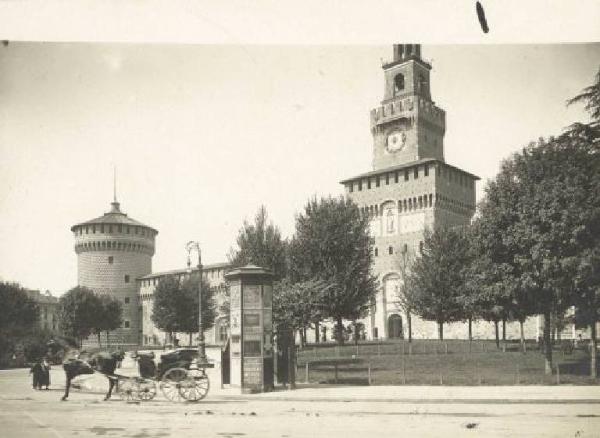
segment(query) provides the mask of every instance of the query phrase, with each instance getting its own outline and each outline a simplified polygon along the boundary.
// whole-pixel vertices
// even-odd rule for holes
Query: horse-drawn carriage
[[[114,386],[122,399],[130,401],[137,400],[143,401],[152,400],[156,395],[158,387],[165,397],[172,401],[200,401],[206,396],[209,390],[209,380],[205,370],[214,366],[209,363],[199,363],[197,359],[198,354],[196,349],[177,349],[160,355],[157,362],[154,352],[133,354],[133,358],[138,362],[138,376],[132,376],[116,373],[117,365],[124,357],[123,353],[111,353],[101,352],[72,358],[63,363],[67,381],[64,395],[62,400],[67,400],[72,379],[80,375],[98,372],[106,376],[109,381],[109,388],[105,398],[109,400]]]
[[[118,380],[118,393],[124,400],[152,400],[156,395],[158,387],[166,398],[172,401],[198,401],[203,399],[209,391],[209,379],[204,369],[213,365],[209,364],[198,364],[197,359],[197,350],[189,349],[178,349],[160,355],[160,361],[156,362],[154,352],[146,353],[137,353],[134,357],[138,363],[139,376],[133,377],[114,374]]]

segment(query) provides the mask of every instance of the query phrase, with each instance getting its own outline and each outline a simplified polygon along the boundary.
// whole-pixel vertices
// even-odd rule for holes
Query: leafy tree
[[[71,289],[59,298],[59,324],[61,329],[66,335],[77,339],[81,346],[83,339],[94,333],[102,316],[102,307],[100,299],[91,289],[80,286]]]
[[[597,234],[600,230],[599,221],[600,216],[597,190],[599,158],[598,143],[577,141],[568,135],[557,139],[541,140],[536,144],[531,144],[502,164],[500,173],[486,188],[486,199],[480,210],[480,218],[485,230],[486,251],[492,262],[503,267],[516,282],[519,305],[533,305],[533,311],[544,316],[544,341],[547,374],[552,372],[551,317],[553,313],[564,311],[565,306],[574,303],[577,294],[573,282],[581,260],[582,251],[597,242]]]
[[[274,284],[273,305],[273,321],[278,332],[282,327],[286,330],[301,330],[322,319],[322,307],[321,298],[331,286],[322,280],[315,279],[294,283],[287,278]]]
[[[99,320],[102,316],[102,308],[99,297],[89,288],[82,286],[76,286],[60,297],[58,301],[59,309],[58,311],[59,325],[63,333],[76,339],[81,347],[82,340],[94,333]]]
[[[106,332],[106,336],[107,344],[109,341],[109,332],[120,327],[122,323],[122,306],[119,300],[109,295],[99,295],[100,305],[100,314],[93,332],[97,333],[99,347],[101,344],[100,336],[102,332]]]
[[[411,309],[424,319],[437,322],[438,326],[439,339],[443,341],[443,324],[448,322],[463,320],[464,314],[459,297],[464,294],[466,286],[464,270],[468,263],[468,241],[461,230],[449,228],[439,228],[432,231],[426,230],[422,247],[421,255],[414,261],[409,277],[410,289],[406,291],[406,299]]]
[[[15,349],[16,343],[23,340],[30,332],[36,328],[39,318],[39,309],[35,301],[29,297],[24,289],[16,283],[0,282],[0,317],[0,365],[3,365],[9,361]]]
[[[0,282],[0,303],[3,303],[0,307],[0,338],[7,338],[21,335],[31,330],[37,323],[39,319],[39,308],[36,302],[28,296],[24,289],[15,283]]]
[[[590,373],[593,378],[597,377],[597,365],[596,361],[597,341],[596,324],[600,317],[600,250],[600,185],[600,124],[600,68],[596,75],[595,83],[587,87],[578,95],[568,101],[568,105],[579,103],[583,103],[591,118],[590,123],[576,123],[570,126],[567,131],[558,139],[577,148],[578,156],[575,160],[579,167],[583,177],[579,178],[578,188],[587,202],[583,203],[575,214],[580,214],[579,238],[580,250],[575,267],[574,283],[575,295],[574,303],[577,307],[576,317],[578,324],[590,327],[591,335],[591,350]]]
[[[152,320],[159,329],[169,333],[171,338],[175,332],[189,333],[191,343],[192,333],[198,332],[199,307],[198,302],[198,281],[197,276],[192,276],[181,281],[175,276],[162,277],[155,289],[153,307]],[[202,279],[202,328],[204,332],[213,327],[216,315],[216,307],[214,299],[214,291],[205,279]]]
[[[252,224],[245,221],[236,238],[237,248],[230,251],[229,258],[231,264],[237,267],[252,264],[271,270],[273,272],[275,281],[283,279],[287,273],[287,242],[281,236],[280,230],[273,223],[269,222],[267,212],[265,207],[261,206],[256,214],[254,223]]]
[[[372,274],[372,241],[369,235],[368,218],[361,216],[358,207],[349,199],[328,197],[320,200],[313,199],[308,202],[303,213],[296,217],[296,233],[290,247],[290,265],[292,282],[301,282],[315,280],[322,281],[329,286],[322,289],[317,299],[324,318],[333,318],[336,322],[336,330],[340,335],[343,330],[343,319],[355,320],[365,315],[376,293],[376,279]],[[343,336],[337,336],[338,342],[343,343]]]

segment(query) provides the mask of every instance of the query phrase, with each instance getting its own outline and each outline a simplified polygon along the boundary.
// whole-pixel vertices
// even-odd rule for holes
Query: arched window
[[[405,86],[404,74],[398,73],[394,78],[394,91],[397,92],[404,90]]]
[[[395,229],[394,214],[393,209],[389,208],[386,215],[387,217],[387,233],[390,234],[394,233]]]

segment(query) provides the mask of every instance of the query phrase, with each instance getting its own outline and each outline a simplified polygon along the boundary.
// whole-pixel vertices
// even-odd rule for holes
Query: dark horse
[[[105,352],[98,352],[89,355],[82,353],[79,357],[68,359],[63,362],[63,366],[66,376],[66,384],[65,393],[61,400],[63,401],[67,400],[72,380],[79,375],[92,374],[97,371],[103,374],[108,378],[109,384],[109,388],[104,400],[108,400],[111,396],[113,388],[117,383],[117,379],[114,375],[115,370],[119,361],[123,360],[124,356],[124,352],[115,352],[111,353]]]

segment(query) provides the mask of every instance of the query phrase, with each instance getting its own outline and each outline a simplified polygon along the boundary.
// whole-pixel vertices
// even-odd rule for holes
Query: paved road
[[[69,402],[59,402],[64,379],[60,370],[53,370],[54,389],[49,391],[35,391],[31,389],[27,370],[0,371],[0,436],[4,438],[23,437],[41,438],[84,437],[127,437],[134,438],[173,437],[259,438],[332,437],[482,437],[600,437],[600,387],[525,387],[502,389],[495,388],[401,387],[312,388],[254,396],[239,396],[233,391],[212,391],[205,401],[197,404],[171,403],[161,398],[140,404],[123,402],[117,399],[103,403],[101,393],[73,390]]]

